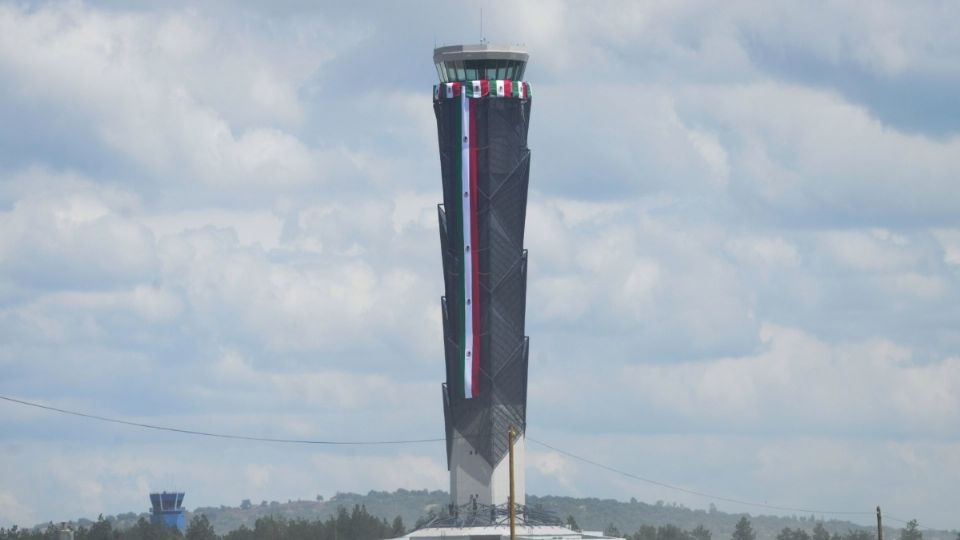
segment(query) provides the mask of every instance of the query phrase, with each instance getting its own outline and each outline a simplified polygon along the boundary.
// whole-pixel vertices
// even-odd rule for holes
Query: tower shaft
[[[446,382],[442,387],[452,502],[458,506],[473,502],[496,505],[507,503],[509,495],[508,429],[516,427],[516,503],[524,503],[523,441],[526,425],[526,400],[529,341],[525,334],[527,254],[523,244],[530,157],[527,141],[531,102],[529,87],[525,82],[494,78],[443,82],[435,90],[434,110],[436,115],[443,186],[443,204],[438,208],[445,291],[442,303]],[[527,55],[511,51],[506,53],[485,49],[486,57],[473,65],[473,73],[496,75],[501,67],[522,75]],[[470,60],[462,50],[459,58],[438,63],[438,72],[466,75]]]

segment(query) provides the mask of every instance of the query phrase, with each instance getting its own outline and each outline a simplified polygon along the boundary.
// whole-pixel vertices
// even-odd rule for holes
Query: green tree
[[[657,529],[650,525],[642,525],[632,536],[632,540],[657,540]]]
[[[657,540],[689,540],[688,533],[675,525],[668,524],[657,528]]]
[[[572,514],[569,514],[566,520],[567,527],[574,531],[580,531],[582,530],[579,526],[577,522]]]
[[[810,540],[810,536],[805,530],[800,528],[794,529],[788,527],[783,529],[776,537],[777,540]]]
[[[829,533],[824,526],[822,522],[817,522],[815,525],[811,535],[811,540],[832,540]]]
[[[144,517],[140,517],[134,525],[125,531],[124,536],[124,540],[151,540],[153,535],[152,536],[151,523]]]
[[[283,536],[282,531],[286,525],[282,517],[277,516],[259,517],[255,522],[253,532],[253,540],[281,540]]]
[[[689,536],[694,540],[712,540],[712,535],[711,531],[705,528],[703,524],[698,524],[697,527],[690,531]]]
[[[253,531],[244,525],[239,526],[241,527],[229,532],[224,536],[224,540],[253,540]]]
[[[393,521],[391,528],[390,534],[392,538],[396,538],[402,536],[406,533],[405,527],[402,519],[400,515],[397,515]]]
[[[100,514],[96,522],[91,526],[89,531],[86,536],[86,540],[113,540],[112,524]]]
[[[742,516],[735,526],[735,529],[732,535],[732,540],[756,540],[756,534],[746,516]]]
[[[117,540],[182,540],[183,536],[178,529],[159,523],[153,523],[149,521],[144,517],[140,517],[134,525],[125,531],[122,532],[118,530],[113,532],[113,537]]]
[[[899,539],[902,540],[922,540],[922,533],[919,529],[919,525],[917,519],[912,519],[907,524],[905,528],[901,529]]]
[[[205,514],[199,514],[194,516],[187,527],[186,536],[186,540],[218,540],[218,537]]]
[[[311,522],[301,518],[297,518],[290,521],[286,522],[286,527],[283,533],[284,540],[317,540],[321,537],[320,533],[323,527],[319,521]]]
[[[611,522],[604,530],[604,535],[609,537],[622,538],[623,536],[617,527]]]
[[[846,534],[843,535],[843,540],[873,540],[873,535],[865,530],[860,529],[858,530],[848,530]]]

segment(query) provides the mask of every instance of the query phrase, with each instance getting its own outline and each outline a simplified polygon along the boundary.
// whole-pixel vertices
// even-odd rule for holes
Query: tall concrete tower
[[[509,496],[508,431],[511,426],[519,433],[515,446],[516,504],[524,505],[524,443],[529,339],[525,334],[527,252],[523,246],[530,157],[527,140],[531,103],[530,87],[523,79],[528,56],[522,48],[484,44],[441,47],[434,50],[434,60],[440,80],[434,93],[444,200],[438,209],[445,291],[442,307],[446,370],[443,399],[452,504],[506,505]]]

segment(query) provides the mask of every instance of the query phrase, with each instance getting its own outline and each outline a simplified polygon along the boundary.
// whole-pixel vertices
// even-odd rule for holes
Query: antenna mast
[[[480,11],[480,31],[481,37],[480,42],[483,43],[485,42],[484,34],[483,29],[483,9],[481,6]]]

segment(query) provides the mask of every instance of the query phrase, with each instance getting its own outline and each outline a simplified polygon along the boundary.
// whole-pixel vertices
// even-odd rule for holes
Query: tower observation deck
[[[490,80],[499,80],[522,81],[529,55],[523,48],[512,46],[493,46],[485,43],[477,45],[458,45],[441,47],[434,50],[434,61],[440,81],[444,83],[457,81]]]
[[[518,432],[515,447],[516,504],[524,505],[524,448],[529,340],[525,333],[527,254],[523,244],[530,158],[527,139],[531,105],[530,86],[522,80],[529,55],[520,47],[483,44],[440,47],[434,50],[434,61],[440,81],[434,91],[444,201],[438,208],[445,295],[441,298],[446,374],[442,390],[452,505],[505,505],[509,498],[508,431],[511,426]]]

